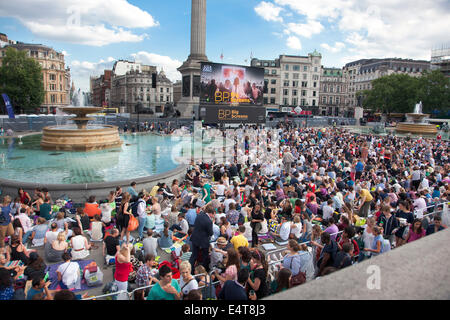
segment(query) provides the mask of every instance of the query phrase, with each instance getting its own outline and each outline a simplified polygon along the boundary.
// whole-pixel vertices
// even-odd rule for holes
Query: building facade
[[[154,112],[162,112],[163,106],[167,103],[173,103],[173,84],[165,75],[163,71],[158,73],[155,66],[147,66],[138,64],[138,68],[134,65],[132,70],[128,71],[124,74],[115,74],[113,67],[110,95],[111,107],[120,108],[120,112],[128,113],[147,112],[151,110]],[[139,111],[137,107],[139,103],[142,107]],[[156,80],[156,84],[153,86],[153,80]]]
[[[446,77],[450,77],[450,47],[444,47],[440,49],[433,49],[431,53],[431,70],[440,70]]]
[[[409,76],[418,77],[426,70],[430,70],[430,61],[393,58],[387,58],[383,59],[363,59],[346,64],[343,69],[344,75],[347,82],[348,88],[347,100],[351,109],[361,105],[362,101],[357,95],[359,91],[372,89],[372,81],[381,77],[393,74],[408,74]]]
[[[300,56],[280,55],[278,59],[272,60],[266,60],[252,59],[251,66],[258,67],[263,67],[265,74],[264,79],[265,83],[264,92],[264,104],[267,109],[275,111],[291,110],[299,105],[304,110],[312,111],[313,114],[319,114],[319,97],[320,89],[321,61],[322,57],[320,53],[315,51],[307,56]]]
[[[13,48],[27,53],[27,56],[32,58],[38,62],[42,69],[42,77],[45,95],[44,96],[44,100],[39,110],[44,113],[54,113],[57,107],[61,107],[69,105],[70,95],[70,69],[65,67],[64,55],[49,47],[39,44],[29,44],[18,42],[17,43],[5,45],[4,47],[0,48],[0,63],[8,48]]]
[[[322,67],[322,72],[320,82],[320,98],[319,103],[320,115],[325,116],[353,117],[353,113],[351,109],[346,106],[347,84],[344,77],[342,69],[338,68],[330,68]]]
[[[110,100],[111,85],[112,75],[112,70],[104,70],[104,74],[99,77],[90,77],[91,85],[91,89],[92,105],[98,107],[111,107]]]

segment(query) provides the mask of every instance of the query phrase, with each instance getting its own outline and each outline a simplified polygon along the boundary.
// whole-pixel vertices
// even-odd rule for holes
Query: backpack
[[[117,284],[116,285],[115,281],[114,281],[107,283],[102,290],[103,294],[107,294],[114,293],[119,291]],[[108,300],[117,300],[117,295],[113,295],[106,298]]]
[[[86,284],[90,287],[96,286],[102,284],[103,280],[103,274],[100,269],[97,265],[95,261],[93,261],[84,268],[83,273],[83,277],[86,282]]]
[[[134,217],[138,217],[138,213],[137,212],[138,206],[140,202],[144,202],[144,203],[146,202],[142,199],[140,199],[136,201],[131,204],[131,210],[132,214]]]

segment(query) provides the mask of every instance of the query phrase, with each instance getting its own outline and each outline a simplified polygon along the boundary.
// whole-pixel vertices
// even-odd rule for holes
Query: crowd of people
[[[14,198],[4,195],[0,210],[0,299],[82,299],[74,293],[86,275],[76,262],[88,259],[91,251],[101,245],[105,265],[113,265],[114,282],[105,284],[105,292],[121,291],[117,298],[124,300],[132,282],[136,288],[134,299],[161,300],[198,299],[256,300],[324,276],[447,228],[448,218],[445,209],[450,198],[449,142],[443,140],[419,138],[415,139],[391,136],[357,135],[342,129],[299,128],[280,125],[277,130],[277,155],[274,160],[266,160],[251,152],[254,142],[246,138],[246,131],[242,131],[245,141],[244,150],[235,150],[240,161],[220,163],[193,160],[183,179],[176,179],[169,185],[160,182],[149,190],[138,190],[134,181],[124,190],[119,186],[99,202],[93,195],[81,206],[74,208],[51,197],[47,189],[36,189],[32,195],[20,188]],[[57,272],[61,290],[51,291],[46,276],[47,263],[60,263]],[[273,146],[275,136],[256,130],[257,135],[264,137],[265,146]],[[166,261],[158,260],[164,251],[168,253]],[[42,258],[35,247],[44,247]],[[270,245],[277,245],[278,249],[271,253]]]

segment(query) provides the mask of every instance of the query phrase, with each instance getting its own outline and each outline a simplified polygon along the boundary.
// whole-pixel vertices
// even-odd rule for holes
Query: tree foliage
[[[43,104],[45,94],[41,67],[37,61],[27,56],[25,51],[19,51],[13,48],[7,48],[6,53],[2,60],[2,65],[0,68],[0,92],[8,95],[14,108],[21,109],[26,112],[29,111],[34,111]]]
[[[450,80],[443,75],[439,70],[434,71],[426,71],[418,78],[403,74],[393,74],[375,79],[372,83],[372,89],[358,92],[356,96],[362,96],[362,101],[363,107],[374,111],[388,114],[391,113],[404,113],[413,112],[415,104],[422,100],[424,113],[433,113],[434,110],[438,110],[441,115],[446,115],[449,109],[450,93]]]

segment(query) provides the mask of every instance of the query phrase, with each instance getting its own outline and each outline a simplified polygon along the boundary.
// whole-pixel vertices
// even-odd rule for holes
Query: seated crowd
[[[450,166],[448,160],[448,142],[421,138],[417,140],[352,134],[340,129],[298,129],[289,127],[279,129],[280,156],[277,162],[264,162],[249,151],[252,145],[247,146],[243,163],[191,163],[184,178],[171,184],[159,183],[150,190],[137,190],[135,181],[124,191],[120,185],[99,202],[93,195],[77,208],[67,199],[53,200],[47,189],[35,189],[33,196],[20,187],[14,200],[5,195],[1,204],[0,235],[0,299],[80,299],[84,297],[73,293],[85,278],[86,269],[81,271],[77,262],[88,259],[93,251],[101,246],[105,266],[114,265],[114,281],[105,286],[105,292],[128,291],[132,282],[140,290],[134,291],[134,299],[143,300],[215,299],[234,300],[259,299],[324,276],[447,228],[448,216],[441,213],[443,206],[447,206],[450,194]],[[50,290],[46,275],[47,265],[60,263],[56,271],[60,289]],[[268,146],[273,142],[269,136],[265,142]],[[37,253],[40,247],[44,248],[42,256]],[[116,298],[127,299],[123,292]],[[159,261],[165,252],[169,258]],[[269,248],[276,243],[281,249]]]

